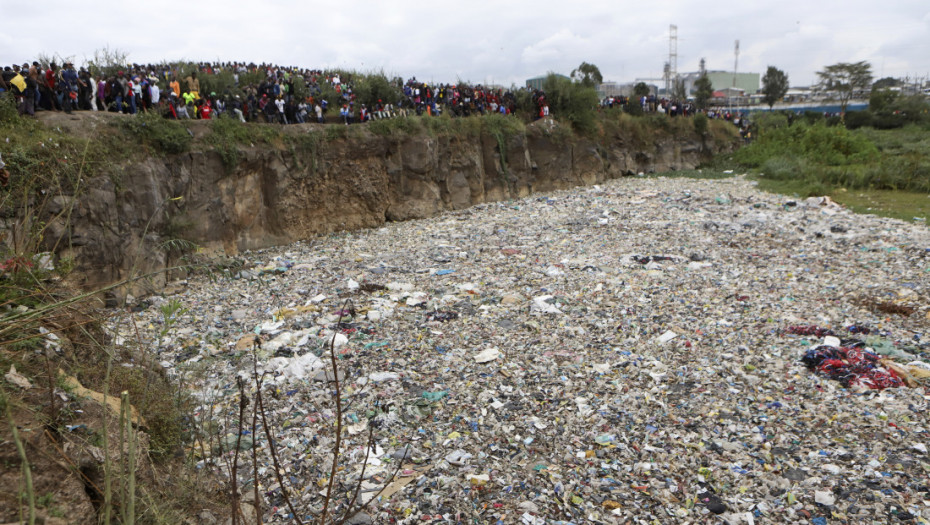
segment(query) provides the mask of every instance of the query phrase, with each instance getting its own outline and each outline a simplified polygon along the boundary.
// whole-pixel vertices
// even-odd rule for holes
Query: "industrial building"
[[[706,74],[712,85],[713,91],[724,91],[730,88],[735,88],[747,95],[751,95],[756,93],[760,90],[761,86],[760,74],[748,72],[742,73],[735,73],[732,71],[707,71]],[[679,76],[685,83],[685,87],[687,92],[692,95],[694,94],[694,83],[700,78],[701,72],[693,72],[691,73],[684,73]]]
[[[571,80],[570,77],[556,73],[549,73],[549,74],[541,76],[534,77],[526,80],[526,87],[532,89],[543,90],[546,79],[550,74],[553,74],[564,79]]]

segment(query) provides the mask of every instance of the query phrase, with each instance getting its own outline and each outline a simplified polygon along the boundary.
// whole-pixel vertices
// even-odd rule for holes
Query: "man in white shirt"
[[[157,79],[150,78],[150,87],[151,99],[152,105],[156,107],[159,105],[160,97],[160,89],[157,84]]]
[[[92,91],[91,97],[90,106],[93,111],[98,111],[97,105],[97,101],[98,87],[97,82],[93,76],[91,75],[89,79],[89,83]]]
[[[280,119],[282,124],[286,124],[288,123],[285,115],[284,110],[285,103],[283,97],[279,96],[275,101],[275,105],[278,111],[278,116]]]

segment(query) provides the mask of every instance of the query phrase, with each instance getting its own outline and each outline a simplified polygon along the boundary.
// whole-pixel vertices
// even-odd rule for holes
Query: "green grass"
[[[131,135],[155,151],[171,154],[183,153],[190,149],[193,139],[184,126],[180,121],[166,119],[154,111],[146,113],[140,113],[131,118],[120,119],[117,123]]]
[[[925,222],[930,216],[930,194],[922,192],[868,189],[851,190],[840,187],[831,187],[815,180],[783,179],[772,179],[751,174],[750,178],[757,181],[757,186],[760,190],[796,198],[805,198],[813,196],[827,196],[856,213],[867,214],[904,220]],[[723,173],[722,169],[712,168],[674,171],[646,175],[647,178],[686,178],[710,180],[730,179],[734,174]]]
[[[210,121],[211,133],[204,139],[208,144],[227,143],[240,144],[244,145],[262,143],[270,143],[279,138],[282,134],[279,127],[270,125],[264,125],[253,123],[243,123],[236,118],[224,115]]]
[[[814,192],[824,195],[838,188],[861,191],[870,190],[897,190],[921,193],[930,192],[930,135],[924,127],[913,125],[898,129],[882,130],[867,128],[848,130],[841,126],[828,126],[822,123],[810,125],[799,121],[790,126],[761,127],[757,140],[728,157],[726,161],[757,173],[763,186],[789,187],[799,194]]]
[[[815,182],[792,180],[775,180],[758,178],[758,188],[764,191],[800,198],[825,195],[854,212],[893,218],[909,221],[930,218],[930,193],[895,190],[865,189],[852,189],[829,187]]]
[[[847,191],[840,190],[831,193],[831,198],[858,213],[865,213],[911,221],[916,220],[923,222],[930,217],[930,194],[914,192],[881,190]]]
[[[3,159],[12,175],[9,185],[0,189],[0,208],[11,205],[13,200],[20,200],[24,194],[39,189],[54,193],[58,192],[73,193],[83,174],[108,174],[114,171],[114,166],[130,155],[134,147],[133,143],[125,138],[115,139],[115,134],[106,129],[101,130],[91,139],[86,139],[55,128],[47,127],[35,119],[28,118],[22,119],[14,115],[0,119],[0,140],[4,140]]]

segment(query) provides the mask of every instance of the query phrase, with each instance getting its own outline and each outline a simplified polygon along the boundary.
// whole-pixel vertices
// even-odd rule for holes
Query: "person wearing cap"
[[[260,106],[265,117],[266,123],[274,123],[276,116],[276,107],[274,103],[267,94],[263,94],[262,98],[260,102]]]
[[[245,123],[246,121],[242,110],[243,106],[240,95],[235,95],[234,99],[230,102],[229,107],[242,123]]]
[[[129,82],[122,70],[118,71],[114,86],[115,92],[112,96],[116,103],[117,112],[121,113],[124,112],[124,108],[123,104],[124,99],[127,95]]]
[[[145,106],[143,98],[143,91],[144,87],[142,79],[138,75],[132,78],[132,82],[133,98],[137,106],[138,107],[144,110]]]
[[[349,117],[348,106],[344,104],[343,105],[340,110],[340,118],[342,118],[345,124],[348,125],[349,123]]]

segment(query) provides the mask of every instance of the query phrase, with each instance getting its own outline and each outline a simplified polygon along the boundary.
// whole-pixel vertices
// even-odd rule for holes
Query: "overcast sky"
[[[711,70],[734,70],[734,40],[740,40],[739,71],[763,73],[768,64],[787,71],[792,86],[808,86],[825,64],[870,60],[875,77],[930,76],[930,0],[894,0],[890,2],[790,0],[779,2],[760,0],[722,2],[561,0],[432,2],[369,0],[346,0],[326,2],[207,0],[185,3],[44,0],[40,2],[0,0],[0,15],[5,29],[0,33],[0,65],[31,61],[40,53],[74,57],[77,64],[105,45],[128,52],[130,62],[145,63],[176,59],[268,62],[318,68],[336,67],[444,82],[460,80],[508,85],[551,71],[568,74],[583,61],[597,64],[606,80],[625,82],[641,77],[660,77],[669,53],[669,24],[678,27],[678,71],[695,71],[702,56]]]

